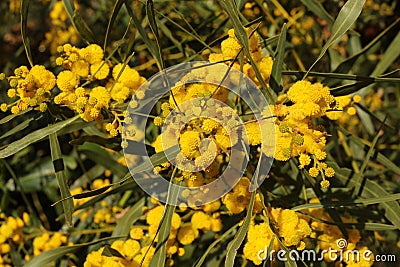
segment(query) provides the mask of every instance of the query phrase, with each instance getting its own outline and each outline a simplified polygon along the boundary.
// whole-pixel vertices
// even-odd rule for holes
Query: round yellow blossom
[[[143,229],[138,227],[135,227],[130,230],[130,236],[132,239],[139,240],[143,238],[144,237],[144,233]]]
[[[39,109],[41,112],[45,112],[47,109],[47,104],[46,103],[42,103],[39,105]]]
[[[110,94],[106,88],[101,86],[96,86],[98,87],[93,88],[89,96],[89,100],[90,102],[90,98],[95,99],[95,107],[100,109],[103,108],[108,108],[108,106],[110,102],[111,97]]]
[[[0,106],[0,110],[3,112],[6,112],[8,108],[6,103],[2,103]]]
[[[77,83],[77,79],[76,74],[72,73],[74,72],[67,70],[63,70],[65,71],[60,72],[57,77],[57,84],[58,88],[62,91],[73,92]]]
[[[322,180],[320,183],[321,188],[325,189],[329,188],[330,184],[330,182],[329,181],[325,179],[326,180]]]
[[[121,83],[125,86],[129,88],[138,88],[141,82],[140,76],[138,72],[134,69],[133,69],[126,65],[125,68],[122,63],[115,65],[112,71],[112,75],[114,79]]]
[[[301,153],[303,154],[300,154],[299,159],[300,164],[299,167],[301,169],[310,164],[311,163],[311,159],[309,155],[305,154]]]
[[[102,49],[99,45],[95,44],[91,44],[85,48],[80,49],[79,52],[80,57],[87,61],[90,64],[94,64],[100,62],[103,58],[104,54]]]
[[[317,168],[313,167],[309,169],[309,172],[310,176],[315,177],[317,177],[319,174],[319,170]]]
[[[106,62],[102,61],[95,63],[90,66],[90,72],[96,79],[101,80],[105,79],[108,75],[110,70],[108,65]]]
[[[164,122],[163,118],[157,116],[157,117],[154,118],[154,123],[155,125],[160,127],[161,126],[162,126]]]
[[[221,42],[221,49],[224,59],[233,59],[237,56],[240,51],[242,47],[241,45],[235,37],[229,37],[229,38]]]
[[[200,136],[198,132],[196,131],[185,131],[184,133],[180,135],[179,144],[181,148],[181,151],[184,156],[188,158],[194,158],[195,155],[198,150],[200,143]]]
[[[357,103],[361,102],[362,99],[360,95],[355,95],[353,96],[353,100],[356,104]]]
[[[82,60],[79,60],[75,62],[71,65],[71,71],[77,75],[81,76],[82,77],[87,77],[89,73],[89,65],[86,61]]]
[[[325,168],[324,172],[326,177],[333,177],[335,173],[334,169],[332,167],[329,167]]]
[[[188,245],[192,243],[199,235],[199,234],[198,230],[193,228],[190,226],[185,226],[181,228],[180,227],[177,237],[178,241],[183,245]]]
[[[351,115],[352,116],[356,114],[357,112],[355,107],[349,107],[347,110],[347,114]]]
[[[250,145],[257,145],[261,144],[261,133],[259,125],[257,122],[246,123],[245,127],[247,135]]]
[[[164,209],[164,206],[161,205],[154,208],[149,211],[146,218],[146,222],[150,225],[157,225],[160,223]],[[174,229],[178,229],[180,227],[181,223],[181,219],[177,213],[174,213],[172,217],[171,227]]]
[[[202,123],[202,128],[205,132],[210,133],[214,130],[218,128],[220,125],[216,120],[210,119],[204,119]]]
[[[13,106],[11,109],[11,113],[13,114],[17,114],[21,111],[20,110],[18,106]]]
[[[199,211],[197,212],[196,212],[192,215],[191,222],[193,228],[201,230],[206,231],[210,230],[211,226],[211,217],[203,212]]]

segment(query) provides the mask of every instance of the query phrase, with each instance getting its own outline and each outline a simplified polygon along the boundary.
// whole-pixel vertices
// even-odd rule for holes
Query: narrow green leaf
[[[381,153],[379,151],[375,159],[389,169],[395,173],[400,175],[400,167],[399,167],[389,159]],[[346,137],[348,139],[355,143],[356,145],[360,147],[360,149],[364,149],[366,145],[357,137],[354,136],[349,132],[343,128],[339,127],[338,126],[338,130],[343,133]]]
[[[316,0],[301,0],[302,3],[311,11],[320,18],[326,21],[330,26],[334,23],[334,19],[332,17],[329,13],[323,6],[321,2]]]
[[[117,162],[107,151],[98,145],[93,143],[85,143],[85,144],[78,147],[79,151],[88,156],[88,158],[104,167],[104,168],[109,169],[112,173],[118,177],[122,177],[126,172],[126,167],[125,167]]]
[[[164,151],[159,152],[153,155],[147,160],[139,165],[131,169],[130,173],[140,173],[145,171],[149,171],[153,170],[154,166],[160,165],[168,161],[168,157],[170,159],[174,159],[178,154],[180,150],[179,145],[175,145],[175,146],[169,148]],[[119,183],[123,183],[129,179],[130,179],[130,175],[128,175],[122,179]]]
[[[161,56],[159,52],[159,49],[154,43],[148,36],[147,32],[146,32],[138,18],[131,7],[128,3],[128,1],[125,1],[125,7],[127,8],[129,15],[132,19],[134,25],[146,45],[146,47],[154,58],[155,58],[158,65],[159,69],[163,69],[160,67],[163,65],[160,65],[162,61]]]
[[[341,9],[332,27],[332,33],[328,40],[322,48],[320,54],[312,65],[307,72],[303,78],[304,79],[317,63],[325,54],[329,47],[330,47],[340,40],[340,39],[350,28],[354,23],[360,14],[362,10],[365,0],[348,0]]]
[[[270,87],[277,93],[281,91],[282,85],[281,79],[282,75],[283,66],[283,62],[285,51],[286,33],[287,29],[286,28],[286,24],[284,24],[282,28],[282,30],[278,40],[278,44],[275,53],[274,57],[274,61],[269,82]]]
[[[81,37],[82,39],[88,43],[96,43],[94,35],[89,28],[80,15],[78,10],[75,9],[73,0],[63,0],[63,2],[65,9],[72,24],[75,29]]]
[[[122,7],[125,1],[123,0],[116,0],[114,5],[113,8],[110,19],[109,19],[105,36],[103,50],[106,51],[109,35],[112,29],[118,14]]]
[[[5,158],[14,154],[33,143],[34,143],[41,140],[51,134],[55,133],[61,129],[74,121],[79,118],[79,115],[78,115],[74,117],[57,123],[38,130],[33,132],[18,140],[10,144],[5,148],[1,150],[0,151],[0,158]]]
[[[237,251],[241,245],[244,240],[248,230],[251,221],[253,208],[255,199],[255,196],[257,192],[258,191],[254,190],[251,195],[250,201],[248,206],[247,209],[247,213],[243,223],[240,227],[233,240],[228,244],[227,249],[227,253],[225,261],[225,267],[233,267],[237,253]]]
[[[158,27],[156,21],[156,19],[154,11],[154,5],[152,0],[146,0],[146,14],[149,21],[149,25],[152,32],[155,38],[155,41],[157,49],[156,60],[160,70],[164,69],[164,61],[162,55],[161,47],[160,47]]]
[[[385,217],[398,229],[400,229],[400,207],[398,201],[389,201],[387,202],[382,202],[378,205],[385,210]],[[361,196],[367,198],[391,197],[392,196],[377,183],[368,179],[366,179],[364,187]],[[358,184],[358,180],[350,179],[348,175],[340,175],[340,173],[343,173],[341,168],[335,163],[329,163],[334,168],[335,172],[335,177],[339,179],[343,184],[349,183],[349,185],[353,187],[362,185]],[[343,170],[346,171],[346,169]]]
[[[80,15],[79,10],[74,10],[73,18],[72,16],[74,26],[79,34],[82,38],[84,40],[90,44],[95,43],[97,43],[96,39],[93,33]]]
[[[100,243],[105,241],[114,240],[121,237],[109,237],[105,238],[99,239],[95,241],[82,244],[67,246],[60,247],[46,251],[35,257],[30,261],[25,264],[25,267],[41,267],[45,266],[50,263],[52,263],[56,261],[67,254],[76,252],[77,251],[83,248]]]
[[[43,117],[41,113],[37,115],[39,116],[33,115],[31,116],[27,118],[27,119],[16,126],[12,128],[12,129],[0,136],[0,139],[2,139],[9,136],[13,135],[26,128],[30,125],[32,121],[37,120],[38,120]]]
[[[155,253],[150,262],[150,266],[164,266],[166,258],[166,249],[167,243],[171,229],[172,217],[174,213],[176,206],[167,204],[165,205],[163,214],[158,230],[158,240]],[[168,198],[175,202],[178,196],[180,190],[175,187],[170,187],[168,191]],[[173,174],[171,179],[175,178]]]
[[[325,202],[324,204],[318,203],[312,203],[304,204],[291,208],[292,210],[297,211],[314,208],[322,208],[326,207],[330,208],[339,207],[349,206],[364,205],[369,205],[382,203],[387,202],[400,200],[400,193],[396,193],[398,194],[392,194],[385,196],[371,198],[365,199],[357,199],[353,201],[345,201]]]
[[[53,165],[57,160],[61,160],[62,164],[60,171],[58,166],[54,165],[55,170],[55,175],[57,179],[61,194],[61,198],[63,199],[67,198],[71,196],[70,192],[68,188],[68,180],[65,173],[64,164],[62,160],[62,156],[61,151],[56,133],[49,134],[51,154]],[[69,199],[62,202],[64,212],[66,221],[69,226],[73,227],[72,218],[72,214],[74,207],[73,199]]]
[[[27,109],[18,113],[19,114],[11,114],[5,117],[0,120],[0,125],[6,123],[19,116],[23,115],[28,112],[32,110],[31,106],[30,108]]]
[[[355,184],[355,189],[352,196],[356,196],[360,194],[362,189],[361,187],[365,182],[366,177],[364,177],[364,173],[368,164],[369,161],[373,154],[375,150],[375,147],[380,136],[380,131],[383,126],[383,123],[380,128],[377,130],[374,138],[368,151],[363,160],[363,162],[360,168],[359,172],[357,172],[353,175],[352,180],[355,180],[356,186]]]
[[[97,189],[91,190],[89,191],[76,194],[70,197],[73,197],[75,199],[81,199],[96,196],[101,194],[108,190],[108,189],[112,187],[112,185],[110,184]],[[65,198],[63,201],[66,200]]]
[[[112,236],[126,236],[129,234],[131,226],[139,219],[139,217],[143,215],[142,209],[145,203],[145,198],[141,198],[135,205],[129,208],[129,209],[117,223],[115,228],[112,234]]]
[[[333,72],[336,73],[348,73],[352,68],[354,64],[357,60],[359,57],[363,55],[379,41],[388,33],[391,32],[397,28],[400,24],[400,18],[398,18],[398,19],[385,29],[368,44],[358,52],[350,57],[341,62]],[[332,79],[328,77],[328,78],[324,79],[322,83],[327,85],[328,86],[333,86],[337,84],[336,80]]]
[[[26,29],[28,17],[29,5],[29,0],[22,0],[21,5],[21,34],[22,40],[26,54],[28,60],[31,67],[34,65],[33,63],[30,46],[30,42],[28,36],[27,38]]]
[[[392,230],[396,230],[397,228],[395,226],[386,224],[378,223],[368,223],[368,222],[364,224],[364,228],[365,230],[374,231],[379,231]]]
[[[358,91],[363,88],[372,83],[373,82],[357,82],[355,83],[347,84],[333,88],[330,89],[331,94],[336,97],[338,96],[342,96],[352,94]]]
[[[396,61],[400,54],[400,48],[399,50],[400,44],[400,32],[399,32],[391,43],[385,51],[382,57],[379,61],[374,70],[371,74],[371,76],[377,76],[383,74],[392,63]]]

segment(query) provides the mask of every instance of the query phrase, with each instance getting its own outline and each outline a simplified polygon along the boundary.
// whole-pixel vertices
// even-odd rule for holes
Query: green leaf
[[[365,182],[366,176],[365,178],[364,173],[367,167],[369,161],[373,154],[375,150],[375,147],[380,136],[380,131],[383,126],[383,123],[376,133],[375,136],[368,151],[363,160],[363,162],[358,172],[357,173],[356,171],[351,179],[355,181],[355,189],[353,193],[353,197],[354,196],[360,195],[358,194],[361,193],[362,188],[361,187]]]
[[[51,155],[53,163],[54,165],[57,160],[61,160],[62,164],[62,169],[58,170],[59,167],[54,166],[56,172],[55,173],[57,179],[61,194],[61,198],[63,199],[67,198],[71,196],[70,192],[68,188],[68,179],[67,179],[62,158],[61,150],[59,144],[56,133],[49,134],[50,143]],[[72,218],[72,214],[74,207],[73,199],[69,199],[62,202],[64,212],[66,221],[69,226],[73,227]]]
[[[146,0],[146,14],[149,21],[150,28],[155,38],[156,47],[157,47],[155,60],[156,59],[158,66],[160,70],[164,69],[164,62],[160,45],[159,40],[158,25],[157,27],[156,18],[154,12],[154,5],[152,0]]]
[[[117,223],[115,228],[112,234],[112,236],[125,236],[129,235],[130,229],[133,224],[139,219],[139,217],[143,215],[142,209],[145,203],[145,198],[141,198],[135,205],[129,208],[129,209]]]
[[[111,31],[117,16],[123,5],[125,1],[123,0],[116,0],[115,4],[114,4],[110,19],[109,19],[105,36],[103,50],[106,51],[109,35]]]
[[[84,41],[85,41],[89,44],[92,43],[96,43],[96,41],[94,35],[89,28],[80,15],[78,10],[75,9],[73,0],[63,0],[63,2],[65,9],[72,24],[75,29]]]
[[[227,253],[225,261],[225,267],[233,267],[234,265],[235,260],[237,252],[237,251],[241,245],[244,240],[248,230],[251,221],[253,208],[255,200],[255,196],[257,192],[258,191],[254,190],[251,195],[250,201],[248,206],[247,209],[247,213],[243,223],[240,227],[233,240],[228,244],[227,249]]]
[[[158,65],[159,69],[162,69],[160,63],[161,65],[162,60],[161,56],[159,52],[159,47],[156,46],[153,41],[149,38],[147,33],[143,27],[140,20],[138,18],[129,4],[129,1],[125,1],[125,7],[126,7],[131,18],[135,26],[143,40],[146,45],[146,47],[154,58],[155,58]]]
[[[21,5],[21,35],[23,44],[26,54],[28,60],[31,67],[34,65],[33,63],[30,46],[30,42],[29,39],[26,34],[26,29],[28,17],[29,4],[29,0],[22,0]]]
[[[316,64],[325,54],[329,47],[330,47],[340,40],[340,39],[350,28],[354,23],[360,14],[362,10],[365,0],[348,0],[341,9],[332,27],[332,33],[328,40],[322,48],[320,54],[316,60],[309,69],[303,78],[307,77],[309,71],[311,71]]]
[[[73,19],[73,24],[77,31],[80,35],[82,38],[84,40],[90,44],[95,43],[97,43],[96,39],[93,33],[80,15],[79,10],[75,9],[74,12],[72,19]]]
[[[321,2],[316,0],[300,0],[304,5],[316,15],[320,18],[324,20],[331,26],[334,22],[334,20],[330,14],[326,10],[323,6]]]
[[[333,72],[338,73],[348,73],[352,68],[355,63],[359,57],[363,55],[388,33],[393,31],[399,24],[400,22],[400,18],[398,18],[398,19],[385,29],[377,36],[367,45],[358,52],[350,57],[341,62]],[[336,80],[332,79],[328,77],[328,78],[324,79],[322,83],[327,85],[328,86],[333,86],[337,84]]]
[[[118,177],[121,177],[125,175],[126,171],[126,167],[125,167],[120,164],[113,158],[112,157],[109,152],[102,148],[98,145],[93,143],[86,143],[83,145],[79,146],[78,150],[88,156],[88,158],[106,168],[107,169],[109,169],[112,173]]]
[[[284,24],[282,28],[282,30],[278,40],[278,44],[275,53],[274,57],[274,61],[269,82],[270,87],[277,93],[281,91],[282,85],[282,81],[281,81],[283,66],[283,62],[285,51],[286,33],[287,29],[286,28],[286,24]]]
[[[394,201],[390,201],[386,202],[382,202],[378,205],[385,210],[385,217],[398,229],[400,229],[400,207],[398,202]],[[385,190],[377,183],[368,179],[366,179],[361,196],[367,198],[391,197],[392,195]],[[361,186],[358,181],[353,179],[349,179],[349,174],[345,174],[342,172],[351,171],[347,169],[342,169],[335,163],[329,163],[334,168],[335,172],[335,177],[339,179],[343,184],[349,183],[351,187]]]
[[[30,108],[27,109],[16,114],[11,114],[7,116],[0,120],[0,124],[2,124],[6,123],[19,116],[23,115],[28,112],[32,110],[31,106]]]
[[[77,251],[83,248],[100,243],[105,241],[114,240],[121,237],[109,237],[105,238],[99,239],[95,241],[77,245],[67,246],[60,247],[46,251],[35,257],[30,261],[25,264],[25,267],[41,267],[46,266],[46,264],[52,263],[56,261],[67,254],[76,252]]]
[[[176,206],[167,204],[164,208],[163,216],[162,217],[161,222],[158,228],[158,240],[155,253],[150,262],[150,266],[164,266],[166,258],[166,249],[167,243],[171,229],[172,218],[175,211]],[[179,188],[170,186],[167,198],[172,200],[174,203],[177,199],[180,191]],[[175,169],[172,175],[171,179],[174,180]]]
[[[400,48],[399,50],[400,44],[400,32],[399,32],[386,50],[385,51],[382,57],[379,61],[374,70],[371,74],[371,76],[377,76],[383,74],[392,64],[392,63],[396,61],[400,54]]]
[[[395,173],[400,175],[400,167],[399,167],[389,159],[381,153],[379,151],[376,156],[372,158],[375,159],[389,169]],[[338,127],[338,130],[343,133],[346,137],[347,139],[351,140],[355,144],[361,148],[359,149],[364,149],[366,145],[357,137],[353,136],[351,133],[344,129],[340,127]],[[376,154],[374,151],[374,155]]]
[[[33,115],[32,115],[24,121],[17,125],[7,132],[0,136],[0,139],[2,139],[9,136],[13,135],[24,129],[28,127],[32,121],[41,119],[42,118],[42,114],[41,113],[37,115],[39,116]]]
[[[74,121],[79,118],[79,115],[78,115],[74,117],[57,123],[38,130],[33,132],[18,140],[10,144],[6,147],[4,149],[0,150],[0,158],[5,158],[14,154],[33,143],[34,143],[41,140],[51,134],[55,133],[66,126]]]
[[[291,208],[292,210],[297,211],[314,208],[328,208],[341,207],[348,206],[365,205],[369,205],[382,203],[387,202],[400,200],[400,193],[396,193],[398,194],[392,194],[385,196],[371,198],[365,199],[359,199],[347,201],[337,201],[331,202],[327,201],[323,204],[319,203],[312,203],[304,204]]]

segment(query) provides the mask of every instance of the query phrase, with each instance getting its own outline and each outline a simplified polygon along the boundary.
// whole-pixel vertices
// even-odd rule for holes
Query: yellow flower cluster
[[[311,235],[311,229],[308,224],[307,221],[294,211],[285,209],[276,209],[272,208],[270,212],[272,223],[276,228],[274,233],[267,221],[259,223],[255,223],[254,220],[250,224],[247,235],[247,241],[243,249],[243,254],[245,258],[252,261],[256,265],[260,265],[262,262],[258,253],[261,250],[265,251],[265,247],[269,247],[273,239],[272,249],[277,250],[279,249],[279,243],[277,238],[281,238],[284,245],[290,247],[295,247],[299,250],[305,249],[305,243],[301,240]]]
[[[10,106],[12,114],[17,114],[22,111],[32,107],[43,112],[47,110],[47,103],[51,97],[51,92],[57,82],[54,74],[41,65],[35,65],[29,70],[26,66],[22,66],[14,70],[14,75],[7,77],[10,87],[7,93],[8,97],[12,99],[17,98],[14,102],[8,105],[4,103],[1,106],[1,111],[6,112]]]
[[[308,213],[313,217],[318,219],[318,221],[312,221],[311,224],[313,231],[312,237],[316,238],[318,245],[322,250],[324,249],[328,250],[330,248],[339,251],[343,251],[343,255],[346,255],[346,251],[351,251],[356,249],[361,253],[368,248],[364,246],[357,246],[361,239],[360,232],[356,229],[346,229],[348,236],[345,247],[339,247],[337,242],[339,239],[343,239],[343,235],[339,227],[334,224],[331,218],[323,208],[314,208],[308,209]],[[355,260],[350,253],[350,257],[344,256],[343,260],[346,266],[364,266],[368,267],[373,265],[374,254],[369,255],[369,261],[362,257],[360,257],[360,263]],[[348,215],[341,216],[342,223],[357,223],[357,221]],[[336,257],[329,257],[328,255],[324,255],[325,260],[329,262]],[[318,198],[312,198],[309,203],[319,203]]]
[[[117,250],[122,257],[116,256],[109,256],[103,255],[105,247],[103,247],[96,251],[94,251],[87,255],[86,261],[84,263],[83,267],[101,267],[105,266],[116,267],[138,267],[140,266],[146,267],[150,266],[150,262],[153,255],[155,251],[154,247],[145,246],[141,246],[140,242],[134,239],[131,234],[131,238],[124,241],[120,240],[114,241],[111,246],[111,249]],[[140,264],[143,259],[143,264],[141,265]]]
[[[260,72],[265,82],[269,83],[268,82],[272,69],[273,61],[270,56],[262,56],[262,50],[259,42],[259,38],[256,32],[252,33],[250,29],[246,29],[247,33],[249,37],[249,45],[251,56]],[[230,29],[228,32],[228,38],[221,42],[221,54],[210,54],[209,59],[210,62],[221,62],[227,60],[226,64],[230,64],[229,60],[234,60],[241,51],[242,50],[242,46],[235,35],[234,29]],[[258,84],[259,82],[256,76],[254,69],[246,56],[244,56],[245,62],[242,67],[237,60],[233,65],[234,68],[241,71],[249,77]]]
[[[218,176],[221,166],[226,161],[221,155],[237,143],[239,138],[239,133],[236,131],[229,131],[216,120],[210,119],[214,117],[219,117],[226,121],[231,122],[232,126],[237,124],[234,118],[234,115],[231,109],[227,107],[217,107],[212,111],[207,114],[210,118],[201,118],[202,109],[196,106],[192,109],[185,110],[185,115],[189,116],[195,113],[197,118],[188,122],[180,132],[179,138],[178,142],[182,153],[182,158],[178,156],[177,159],[182,166],[182,175],[178,176],[177,179],[184,179],[187,186],[192,187],[197,187],[212,182],[214,178]],[[173,145],[172,140],[176,140],[176,136],[174,132],[166,131],[157,136],[153,144],[157,153]],[[158,121],[164,121],[172,109],[172,102],[162,104],[162,113],[160,117],[156,117],[154,121],[155,125],[159,125]],[[210,139],[213,141],[203,148],[200,146],[202,139]],[[161,167],[157,166],[155,170],[158,173],[169,167],[167,163]],[[198,168],[205,171],[189,172],[192,168]],[[194,167],[185,162],[187,160],[194,162]],[[179,103],[184,100],[179,97],[175,99]],[[203,87],[196,84],[196,87],[201,88]],[[207,101],[215,101],[211,99]],[[188,95],[191,92],[187,91]]]
[[[4,213],[0,213],[0,267],[11,267],[11,255],[10,255],[12,243],[16,244],[20,244],[24,242],[23,231],[23,227],[29,223],[29,216],[27,213],[23,213],[22,218],[10,216],[8,218]]]
[[[83,120],[88,121],[102,121],[104,118],[102,111],[110,112],[109,116],[114,116],[114,120],[110,123],[106,124],[105,128],[113,137],[122,132],[122,121],[125,114],[110,110],[111,105],[121,104],[128,99],[145,80],[136,70],[122,64],[116,64],[111,71],[112,64],[104,59],[104,53],[101,47],[95,44],[88,45],[87,47],[81,48],[74,47],[69,44],[66,44],[58,48],[60,55],[56,60],[56,65],[62,65],[65,69],[58,74],[57,79],[57,86],[62,92],[56,96],[54,100],[56,104],[65,105],[79,113]],[[92,86],[85,86],[91,84]]]
[[[232,191],[223,196],[222,202],[226,207],[232,214],[238,214],[246,210],[250,201],[251,196],[251,192],[249,191],[250,181],[248,177],[242,177],[239,181],[235,186]],[[260,213],[263,207],[259,193],[257,193],[255,200],[253,211],[255,213]]]
[[[101,208],[97,209],[93,219],[94,223],[99,225],[102,226],[109,224],[115,223],[116,215],[117,214],[121,212],[122,210],[121,208],[116,206],[112,206],[110,207],[107,202],[103,200],[103,201],[100,202]]]
[[[343,108],[350,103],[350,97],[348,102],[342,97],[335,97],[330,94],[329,88],[319,83],[313,83],[303,80],[297,82],[290,87],[286,94],[278,97],[277,104],[271,107],[272,112],[276,117],[275,121],[276,133],[276,148],[274,158],[280,161],[286,161],[293,157],[297,157],[299,162],[299,169],[309,167],[309,173],[312,177],[316,177],[321,174],[322,178],[321,187],[325,188],[329,188],[329,182],[326,177],[334,177],[334,170],[324,162],[326,158],[325,146],[327,133],[323,127],[319,125],[315,125],[315,119],[325,116],[331,119],[335,119],[337,115],[336,112],[341,113]],[[265,113],[269,115],[269,109]]]
[[[61,234],[61,233],[57,232],[53,234],[52,235],[46,232],[39,236],[34,238],[33,242],[34,256],[36,256],[44,252],[67,244],[67,236]]]
[[[57,52],[57,46],[67,43],[78,43],[79,39],[79,36],[74,27],[68,23],[69,19],[62,0],[55,2],[50,12],[50,19],[51,27],[49,27],[49,31],[45,33],[45,40],[40,44],[46,47],[49,47],[51,55],[55,55]]]
[[[155,252],[155,248],[149,245],[154,238],[156,242],[158,241],[157,230],[162,219],[163,213],[165,206],[159,205],[155,199],[153,203],[158,204],[152,208],[147,210],[146,217],[146,225],[142,226],[135,226],[131,228],[128,240],[117,240],[112,243],[111,248],[117,250],[123,257],[109,256],[102,255],[104,248],[89,254],[84,265],[86,267],[115,266],[138,266],[143,261],[143,266],[150,266],[150,262]],[[206,232],[210,231],[217,232],[222,229],[222,223],[218,213],[210,214],[218,209],[220,205],[214,203],[203,207],[206,212],[198,210],[187,213],[184,220],[175,211],[172,217],[170,234],[167,241],[166,253],[169,259],[167,265],[173,265],[173,255],[182,256],[186,253],[183,246],[188,245],[195,241],[200,235],[200,231]],[[186,210],[182,208],[181,211]]]

